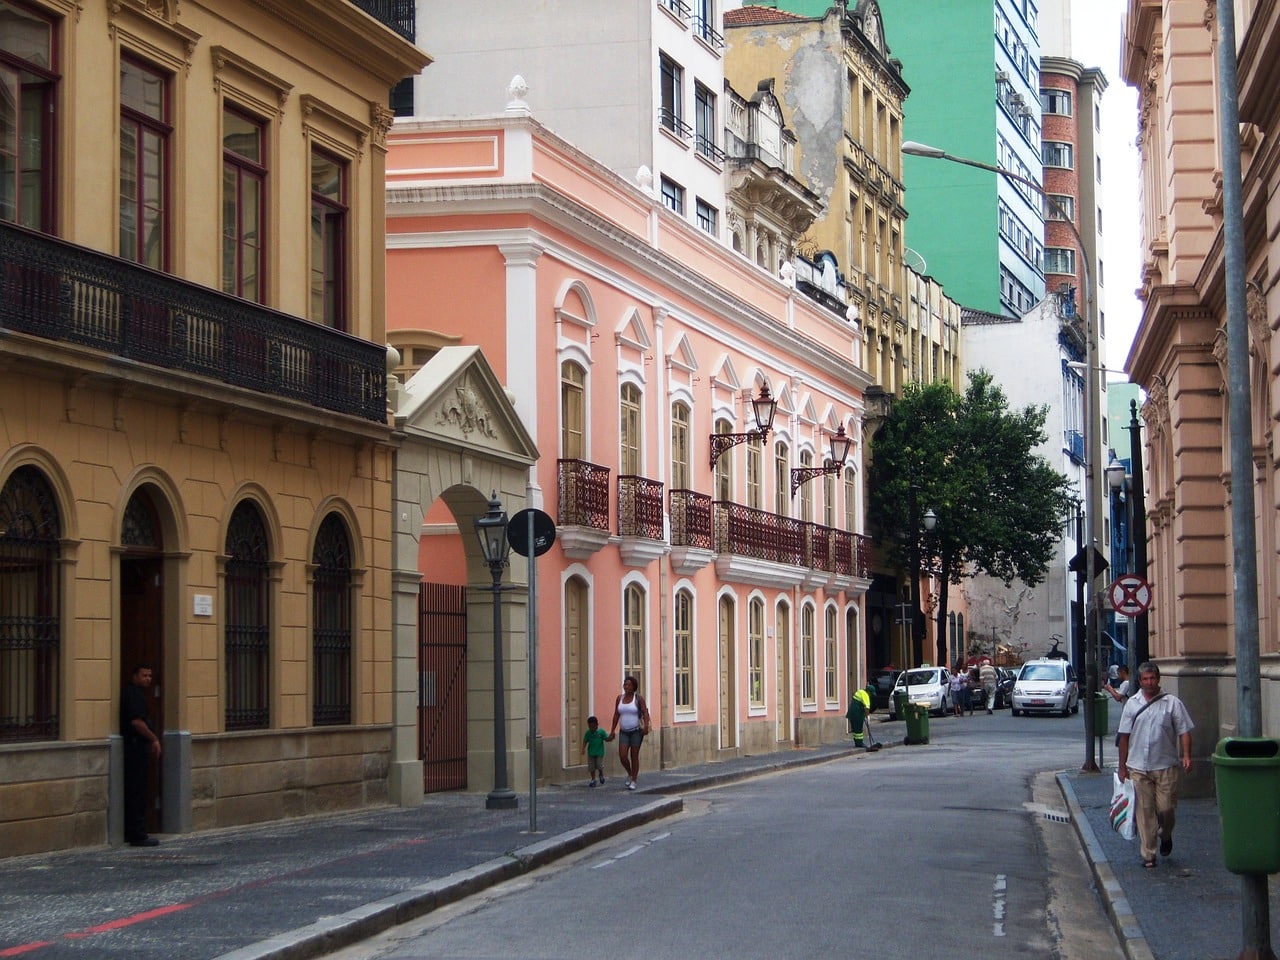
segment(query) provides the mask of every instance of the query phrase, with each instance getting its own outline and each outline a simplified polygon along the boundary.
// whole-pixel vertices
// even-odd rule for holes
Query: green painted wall
[[[923,17],[920,3],[903,0],[880,0],[889,54],[903,61],[903,77],[912,92],[904,107],[904,139],[944,148],[948,153],[990,163],[996,163],[994,14],[992,0],[950,0],[928,4],[928,15]],[[910,213],[906,228],[906,243],[926,259],[928,273],[943,283],[949,295],[965,306],[1000,313],[997,181],[995,175],[949,162],[908,156],[904,158],[905,205]]]

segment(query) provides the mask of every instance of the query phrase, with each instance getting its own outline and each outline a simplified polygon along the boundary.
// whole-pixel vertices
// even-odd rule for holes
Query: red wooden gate
[[[427,793],[456,789],[465,789],[467,785],[466,672],[467,623],[466,616],[466,587],[453,585],[424,583],[420,587],[419,620],[419,755],[424,763],[424,788]]]

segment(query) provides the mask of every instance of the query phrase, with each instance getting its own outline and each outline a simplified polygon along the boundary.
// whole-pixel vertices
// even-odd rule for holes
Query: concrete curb
[[[1058,773],[1056,778],[1067,806],[1078,837],[1089,861],[1096,885],[1128,960],[1155,960],[1138,920],[1134,915],[1107,857],[1086,817],[1067,773]]]
[[[612,836],[653,821],[680,813],[683,809],[682,798],[662,798],[637,808],[522,847],[509,854],[419,885],[395,895],[313,923],[221,955],[215,960],[309,960],[351,945],[518,876],[525,874]]]

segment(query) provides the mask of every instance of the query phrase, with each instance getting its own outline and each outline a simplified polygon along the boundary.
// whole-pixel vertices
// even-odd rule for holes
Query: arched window
[[[781,516],[789,516],[790,492],[790,474],[789,451],[787,443],[779,441],[774,446],[775,513]]]
[[[800,498],[800,519],[807,522],[812,522],[814,513],[813,492],[813,483],[805,483],[799,488]],[[813,453],[807,450],[801,452],[799,462],[800,468],[811,468],[813,464]]]
[[[226,686],[225,729],[230,730],[267,728],[270,721],[269,700],[270,680],[269,563],[269,548],[265,525],[258,507],[246,499],[238,505],[232,515],[226,538],[224,629]]]
[[[690,486],[689,448],[690,426],[690,409],[686,404],[678,402],[671,406],[671,452],[672,466],[670,482],[673,490],[687,490]]]
[[[633,583],[627,586],[624,592],[623,654],[623,676],[635,676],[638,685],[637,689],[643,696],[645,689],[645,640],[646,636],[645,619],[645,592],[641,586]]]
[[[677,711],[687,712],[694,710],[694,667],[693,596],[686,588],[676,592],[674,603],[674,704]]]
[[[801,681],[802,703],[809,705],[816,704],[815,647],[815,613],[813,605],[806,605],[802,608],[801,623]]]
[[[347,724],[351,722],[352,627],[351,606],[351,548],[345,524],[339,515],[330,513],[320,525],[313,551],[314,577],[312,591],[313,725]]]
[[[44,476],[34,467],[25,466],[15,469],[0,491],[0,742],[56,740],[60,732],[60,657],[61,651],[59,566],[61,529],[60,515],[54,493]]]
[[[585,447],[585,370],[576,363],[565,361],[561,366],[561,457],[565,459],[584,459],[586,454]]]
[[[765,692],[763,684],[764,660],[765,653],[764,622],[765,610],[762,598],[757,597],[752,599],[749,605],[748,630],[748,662],[749,702],[752,707],[765,707]]]
[[[716,461],[714,470],[715,478],[714,486],[716,499],[722,501],[733,501],[733,453],[726,450]],[[729,420],[721,418],[715,421],[715,432],[719,434],[733,433],[733,425]]]
[[[828,701],[836,701],[838,697],[837,672],[838,656],[837,640],[838,634],[838,620],[837,611],[834,606],[828,606],[825,611],[824,622],[824,656],[825,696]]]
[[[635,476],[641,474],[641,392],[635,385],[628,383],[622,386],[620,393],[620,475]]]

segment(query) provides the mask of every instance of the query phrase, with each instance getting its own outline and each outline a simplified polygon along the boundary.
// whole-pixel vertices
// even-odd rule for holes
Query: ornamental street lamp
[[[714,468],[717,460],[724,451],[744,442],[763,442],[772,428],[777,405],[777,401],[771,397],[769,386],[767,382],[761,385],[759,396],[750,400],[757,429],[741,433],[711,433],[710,438],[710,466]]]
[[[792,498],[803,483],[820,476],[839,475],[844,467],[852,445],[852,438],[848,437],[842,423],[834,434],[829,437],[829,455],[823,466],[792,468],[791,473],[791,492]]]
[[[486,809],[515,809],[518,805],[517,795],[508,787],[507,776],[504,668],[501,629],[502,625],[500,596],[503,591],[502,577],[508,561],[508,517],[494,491],[490,498],[486,515],[475,519],[474,523],[483,558],[492,575],[493,617],[494,771],[494,786],[486,798]]]
[[[1086,246],[1072,216],[1036,182],[1003,167],[949,154],[941,148],[906,140],[900,148],[904,154],[925,158],[944,160],[994,173],[1034,191],[1069,228],[1078,246],[1084,272],[1086,299],[1086,417],[1087,423],[1085,541],[1082,545],[1088,593],[1085,621],[1085,662],[1086,684],[1085,738],[1086,746],[1084,771],[1099,770],[1094,753],[1094,719],[1092,705],[1099,688],[1097,665],[1098,635],[1098,595],[1096,579],[1101,571],[1096,559],[1100,556],[1095,546],[1095,524],[1101,509],[1101,493],[1096,473],[1101,463],[1101,429],[1099,403],[1098,328],[1093,274]]]

